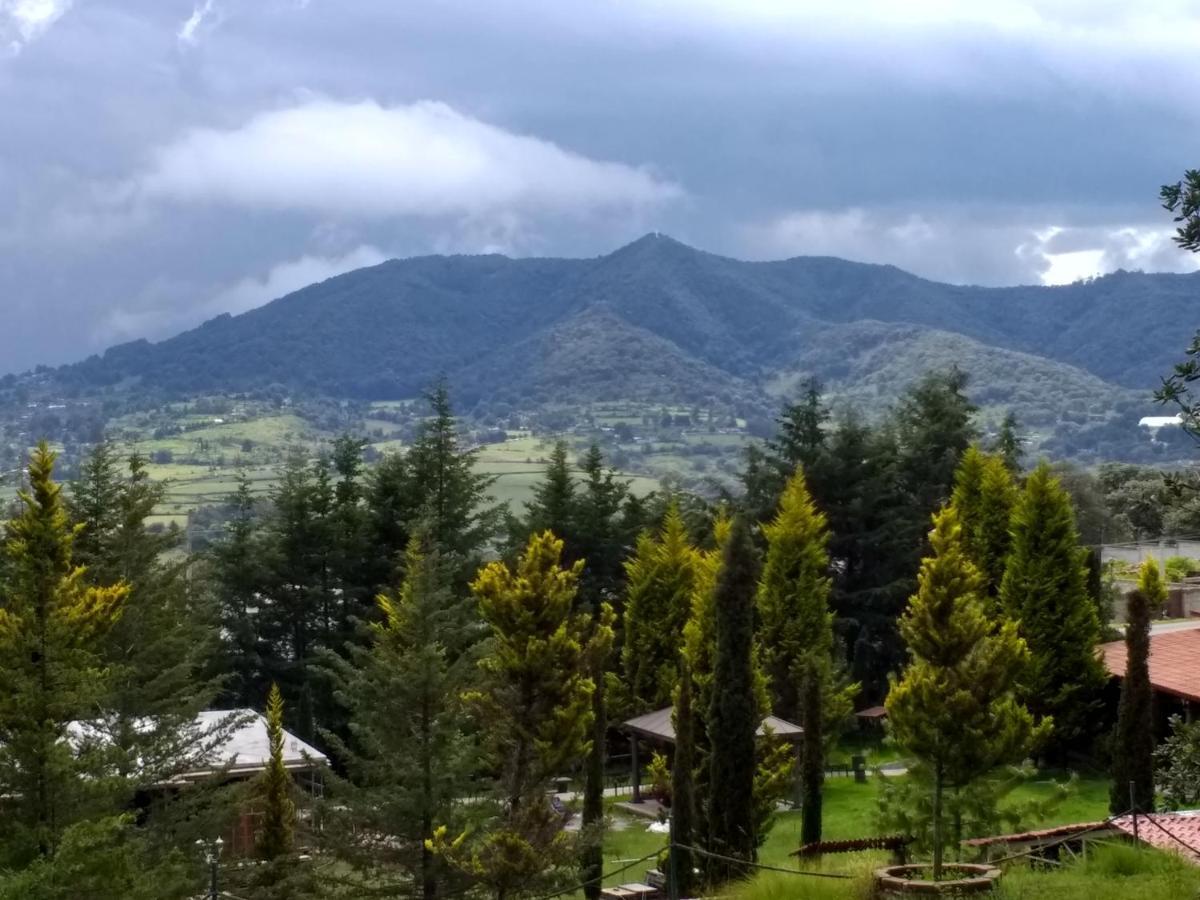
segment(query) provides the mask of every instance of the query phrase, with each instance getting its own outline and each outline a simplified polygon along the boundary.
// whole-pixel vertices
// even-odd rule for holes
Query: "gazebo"
[[[673,746],[676,739],[673,717],[673,707],[666,707],[628,720],[619,727],[630,736],[631,764],[632,802],[641,804],[639,745],[639,739],[661,746]],[[766,716],[755,733],[761,737],[767,734],[782,738],[792,743],[798,742],[803,734],[803,729],[795,724],[774,716]]]

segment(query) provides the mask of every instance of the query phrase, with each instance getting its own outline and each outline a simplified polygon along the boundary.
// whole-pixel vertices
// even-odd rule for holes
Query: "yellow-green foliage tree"
[[[295,806],[291,798],[292,783],[283,760],[284,740],[283,722],[284,704],[278,685],[272,684],[268,698],[266,716],[269,747],[269,758],[267,766],[261,777],[260,788],[263,811],[262,827],[258,840],[258,853],[264,859],[275,860],[291,852],[294,845]]]
[[[1003,456],[986,453],[972,445],[964,454],[955,473],[955,485],[951,500],[962,528],[964,544],[969,557],[984,578],[986,595],[993,598],[999,595],[1010,545],[1009,524],[1018,494],[1012,473]]]
[[[1013,622],[994,623],[986,614],[983,577],[967,557],[955,508],[947,506],[935,518],[930,538],[933,555],[922,560],[917,591],[902,617],[899,629],[908,646],[909,662],[900,680],[893,678],[886,704],[893,733],[901,746],[927,766],[932,775],[932,835],[934,879],[941,878],[946,817],[943,804],[945,790],[965,788],[1001,765],[1020,761],[1049,729],[1049,722],[1035,723],[1033,715],[1017,700],[1017,680],[1028,664],[1029,653]]]
[[[677,679],[680,655],[680,638],[688,619],[699,572],[700,556],[689,540],[686,526],[677,506],[672,503],[668,508],[658,535],[644,534],[637,540],[635,556],[626,563],[627,587],[622,658],[629,712],[638,713],[670,705]]]
[[[587,755],[591,739],[594,658],[608,651],[613,638],[611,608],[604,603],[598,621],[586,612],[573,612],[583,561],[568,568],[560,565],[563,543],[549,531],[532,536],[514,568],[497,560],[482,569],[471,586],[491,635],[480,663],[483,684],[466,697],[477,718],[491,767],[497,774],[498,815],[480,832],[450,840],[441,828],[431,844],[503,900],[517,892],[545,890],[561,876],[574,877],[578,860],[576,841],[551,806],[546,788],[549,779],[571,769]]]
[[[95,716],[104,703],[111,679],[100,658],[101,641],[120,616],[129,588],[122,582],[104,588],[89,585],[85,569],[73,563],[73,544],[77,529],[71,528],[58,485],[53,482],[55,455],[43,441],[34,451],[28,466],[29,489],[19,494],[21,510],[6,526],[0,597],[0,794],[6,798],[0,831],[7,864],[16,866],[53,853],[66,827],[99,810],[94,804],[103,784],[96,777],[94,754],[79,753],[76,741],[69,739],[69,723]]]

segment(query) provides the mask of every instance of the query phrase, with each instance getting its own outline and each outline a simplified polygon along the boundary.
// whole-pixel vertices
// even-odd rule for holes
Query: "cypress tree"
[[[1016,623],[1032,657],[1024,682],[1025,696],[1031,710],[1039,717],[1053,717],[1055,725],[1050,752],[1061,759],[1066,750],[1090,734],[1106,676],[1095,650],[1100,631],[1096,605],[1087,592],[1086,551],[1079,548],[1070,499],[1044,462],[1030,474],[1014,508],[1011,525],[1012,547],[1001,586],[1000,605],[1005,615]]]
[[[257,848],[260,858],[273,861],[291,852],[293,848],[295,809],[291,796],[291,779],[286,769],[283,758],[284,741],[283,726],[284,705],[282,695],[277,685],[273,684],[268,697],[266,716],[269,748],[269,760],[260,780],[259,787],[263,809],[263,818]]]
[[[1009,526],[1018,491],[1011,474],[1000,457],[984,453],[973,445],[965,451],[955,474],[955,484],[951,502],[955,507],[963,532],[964,544],[969,557],[984,577],[986,593],[993,598],[998,596],[1007,560],[1010,541]]]
[[[712,699],[706,722],[711,749],[710,797],[708,813],[712,850],[731,858],[751,862],[755,859],[758,842],[755,824],[754,783],[756,764],[755,736],[761,720],[756,699],[754,667],[754,598],[758,567],[748,525],[741,517],[735,519],[723,553],[722,565],[714,595],[716,652],[714,657]],[[739,863],[714,863],[710,868],[717,882],[742,875],[747,868]]]
[[[995,451],[1000,457],[1008,471],[1014,476],[1020,472],[1023,453],[1021,445],[1021,440],[1017,432],[1018,424],[1015,414],[1011,410],[1004,415],[995,445]]]
[[[71,721],[92,717],[107,699],[110,679],[101,658],[103,639],[120,617],[129,590],[123,582],[102,588],[89,584],[84,568],[74,563],[73,550],[77,529],[71,527],[59,487],[52,479],[56,455],[42,441],[33,452],[28,467],[29,488],[19,493],[20,510],[6,526],[0,606],[0,791],[8,800],[0,826],[6,865],[18,865],[52,854],[65,829],[91,812],[100,773],[86,754],[79,755],[67,737]]]
[[[678,671],[680,637],[689,616],[698,567],[698,554],[689,541],[687,530],[677,504],[670,503],[657,537],[645,533],[637,540],[635,556],[626,563],[627,583],[622,659],[626,686],[634,711],[641,712],[670,705]]]
[[[946,840],[944,798],[946,790],[960,791],[1001,764],[1020,761],[1048,726],[1034,726],[1034,717],[1016,698],[1017,679],[1028,660],[1028,651],[1013,622],[1004,622],[997,628],[985,613],[982,576],[966,556],[956,510],[949,505],[935,518],[930,538],[933,555],[922,562],[916,594],[912,598],[899,626],[911,659],[900,680],[893,679],[886,705],[896,741],[930,769],[933,782],[932,834],[934,879],[940,878]]]
[[[1117,721],[1113,738],[1112,784],[1109,810],[1115,815],[1128,812],[1131,801],[1138,812],[1152,812],[1154,808],[1154,740],[1153,695],[1149,672],[1150,630],[1151,610],[1166,597],[1157,561],[1148,558],[1140,568],[1138,588],[1129,594],[1127,602],[1127,623],[1125,640],[1127,656],[1125,675],[1122,679]],[[1130,797],[1130,784],[1134,791]]]
[[[828,661],[810,655],[803,668],[803,687],[801,724],[804,730],[802,748],[801,773],[801,792],[802,814],[801,845],[820,842],[822,833],[822,793],[825,757],[824,722],[824,696],[827,679],[824,670]]]
[[[770,681],[773,711],[785,719],[796,722],[800,715],[800,684],[803,677],[802,662],[810,655],[828,658],[833,648],[832,616],[827,605],[831,584],[826,546],[828,539],[825,517],[818,511],[808,492],[803,471],[798,468],[786,484],[775,518],[763,527],[767,549],[756,598],[759,633],[766,671]]]
[[[695,713],[693,707],[691,673],[685,661],[681,667],[679,687],[673,713],[676,736],[672,771],[670,877],[675,879],[675,889],[672,896],[691,897],[694,881],[695,860],[690,849],[696,839],[695,752]]]

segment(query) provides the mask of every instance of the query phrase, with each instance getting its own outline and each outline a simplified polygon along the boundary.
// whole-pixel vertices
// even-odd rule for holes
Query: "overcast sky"
[[[1114,268],[1189,271],[1199,262],[1171,245],[1169,216],[1157,206],[1157,187],[1200,161],[1200,3],[1183,0],[902,0],[809,3],[788,0],[0,0],[0,372],[71,360],[133,337],[162,337],[224,311],[241,312],[313,281],[394,256],[449,252],[587,256],[605,253],[653,229],[707,250],[754,260],[817,253],[894,264],[933,279],[976,284],[1065,283]]]

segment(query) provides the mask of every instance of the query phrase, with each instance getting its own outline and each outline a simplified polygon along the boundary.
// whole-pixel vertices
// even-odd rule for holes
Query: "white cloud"
[[[466,217],[499,214],[582,214],[653,206],[680,196],[681,189],[642,168],[590,159],[544,140],[503,130],[433,101],[388,108],[371,101],[347,103],[318,99],[289,108],[262,113],[234,130],[195,129],[154,153],[149,170],[136,181],[136,190],[144,197],[220,204],[270,210],[297,210],[353,217]]]
[[[203,0],[203,2],[195,6],[192,13],[181,25],[176,36],[180,44],[184,45],[193,46],[198,43],[201,29],[207,20],[214,19],[214,0]],[[216,27],[214,22],[212,27]]]
[[[43,34],[59,19],[69,11],[73,0],[0,0],[0,46],[6,46],[11,53],[18,53],[23,47]]]

